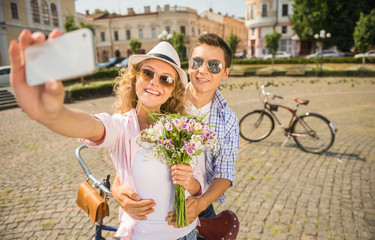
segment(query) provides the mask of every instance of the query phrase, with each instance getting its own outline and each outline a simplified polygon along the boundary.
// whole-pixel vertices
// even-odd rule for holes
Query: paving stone
[[[236,163],[236,180],[234,186],[228,191],[226,204],[214,204],[217,213],[227,208],[234,211],[240,220],[240,231],[236,239],[264,239],[313,240],[322,239],[349,240],[375,239],[375,140],[375,79],[357,78],[336,78],[282,77],[272,78],[250,77],[231,77],[222,83],[222,92],[230,106],[239,118],[251,110],[261,108],[261,103],[258,99],[258,91],[255,86],[272,80],[276,85],[266,89],[285,98],[279,103],[294,107],[292,97],[302,97],[310,100],[309,106],[299,106],[299,113],[310,112],[317,112],[327,117],[339,129],[333,147],[324,154],[312,154],[301,151],[291,139],[281,148],[285,137],[280,129],[276,128],[269,138],[257,143],[249,143],[241,139],[238,159]],[[6,188],[0,191],[11,191],[7,196],[0,195],[0,239],[90,239],[94,232],[94,226],[89,219],[75,204],[78,184],[87,179],[75,159],[74,152],[79,143],[74,139],[62,137],[32,121],[28,120],[20,108],[0,111],[0,137],[2,174],[0,180]],[[91,170],[102,179],[107,173],[114,177],[115,172],[106,149],[90,149],[85,152],[85,159]],[[111,106],[115,98],[107,97],[82,101],[78,101],[67,106],[85,110],[91,113],[107,112],[113,113]],[[118,225],[118,207],[112,198],[110,204],[111,215],[106,221],[113,225]],[[285,120],[287,116],[279,107],[278,116]],[[245,84],[242,90],[233,86]],[[351,82],[357,82],[353,88]]]

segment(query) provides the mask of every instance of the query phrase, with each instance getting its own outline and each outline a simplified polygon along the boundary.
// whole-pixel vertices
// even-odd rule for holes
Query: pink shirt
[[[111,117],[108,113],[103,113],[95,115],[103,124],[105,128],[105,136],[103,142],[99,145],[94,142],[88,140],[84,140],[85,144],[89,146],[104,147],[108,149],[109,151],[121,184],[126,185],[136,192],[136,187],[133,174],[133,165],[135,156],[138,151],[139,145],[136,141],[136,138],[140,132],[138,121],[135,110],[133,109],[124,114],[115,114]],[[131,217],[119,207],[119,217],[120,225],[116,235],[122,239],[130,239],[134,227],[137,221]],[[193,166],[193,175],[200,183],[203,187],[203,177],[198,167]]]

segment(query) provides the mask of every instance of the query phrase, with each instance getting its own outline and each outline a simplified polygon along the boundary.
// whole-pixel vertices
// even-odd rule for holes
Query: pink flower
[[[174,145],[170,142],[172,142],[172,139],[170,139],[166,138],[164,142],[166,147],[166,149],[174,149]]]
[[[195,150],[195,144],[191,144],[188,142],[184,141],[184,145],[181,149],[181,150],[185,150],[188,154],[189,155],[190,155],[194,154]]]

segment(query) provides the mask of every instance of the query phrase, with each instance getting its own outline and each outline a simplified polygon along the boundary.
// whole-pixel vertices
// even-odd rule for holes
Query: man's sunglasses
[[[220,61],[215,59],[208,60],[206,61],[202,58],[198,57],[194,57],[189,60],[189,65],[191,69],[196,70],[198,69],[206,62],[208,70],[212,73],[215,74],[221,73],[220,72],[222,68],[222,65]]]
[[[154,72],[152,70],[146,69],[140,69],[138,72],[138,76],[144,81],[150,81],[155,78],[159,76],[159,79],[162,86],[167,87],[173,87],[174,85],[174,80],[172,77],[165,75],[158,75]]]

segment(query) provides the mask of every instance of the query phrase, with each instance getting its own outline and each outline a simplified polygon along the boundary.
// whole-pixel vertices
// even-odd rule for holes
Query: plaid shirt
[[[206,151],[206,163],[207,177],[206,181],[209,185],[216,178],[224,178],[230,180],[233,186],[235,175],[235,160],[236,160],[239,148],[239,124],[238,119],[234,112],[227,106],[227,102],[220,92],[216,90],[213,97],[211,107],[210,109],[209,124],[215,126],[214,129],[220,143],[219,148],[213,156],[211,151]],[[225,201],[225,193],[215,201],[221,203]]]

